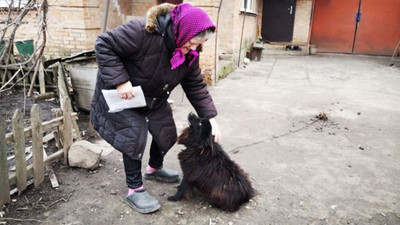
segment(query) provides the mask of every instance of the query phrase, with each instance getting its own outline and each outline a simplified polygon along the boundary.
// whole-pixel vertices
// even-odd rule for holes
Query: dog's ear
[[[204,119],[201,121],[202,131],[203,136],[207,137],[211,135],[212,131],[212,127],[210,121],[208,119]]]

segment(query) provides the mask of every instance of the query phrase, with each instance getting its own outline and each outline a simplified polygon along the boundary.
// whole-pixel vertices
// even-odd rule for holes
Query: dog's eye
[[[202,126],[202,123],[200,121],[198,125],[201,126]]]

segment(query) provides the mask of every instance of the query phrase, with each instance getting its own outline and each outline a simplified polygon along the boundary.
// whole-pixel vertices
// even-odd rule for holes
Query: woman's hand
[[[216,118],[213,118],[209,120],[212,128],[212,135],[214,135],[214,141],[218,143],[221,141],[221,133],[218,125],[215,119]]]
[[[136,94],[134,90],[130,81],[128,81],[126,82],[116,86],[116,88],[119,94],[121,99],[130,99],[134,97],[135,97]]]

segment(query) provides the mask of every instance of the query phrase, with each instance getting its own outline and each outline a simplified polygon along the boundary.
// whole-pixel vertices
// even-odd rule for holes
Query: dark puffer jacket
[[[93,126],[105,140],[118,150],[132,158],[141,159],[143,154],[147,138],[147,130],[151,133],[161,150],[163,155],[175,144],[177,135],[171,109],[167,101],[169,94],[180,83],[187,97],[200,117],[213,118],[218,114],[202,77],[198,59],[189,67],[189,59],[176,69],[171,71],[170,59],[175,47],[175,42],[173,32],[173,24],[168,13],[150,14],[147,19],[135,19],[124,25],[103,34],[96,40],[95,49],[99,70],[91,108],[91,118]],[[102,89],[114,89],[118,85],[128,81],[134,86],[142,86],[148,107],[133,109],[129,109],[116,113],[108,113],[109,109],[101,92]],[[148,22],[156,20],[155,24]]]

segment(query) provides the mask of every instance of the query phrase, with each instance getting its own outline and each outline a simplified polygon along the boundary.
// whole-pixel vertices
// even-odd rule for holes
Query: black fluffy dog
[[[184,145],[186,149],[181,151],[178,156],[183,173],[183,178],[176,194],[167,199],[171,201],[179,201],[184,197],[189,201],[195,188],[208,198],[211,204],[226,211],[235,211],[239,209],[242,204],[249,201],[254,195],[254,190],[246,173],[233,161],[229,157],[218,143],[215,143],[211,133],[212,129],[209,120],[200,118],[190,112],[188,118],[190,126],[184,129],[177,142]]]

